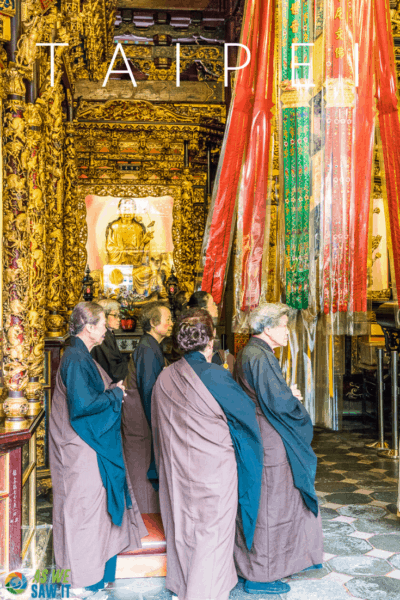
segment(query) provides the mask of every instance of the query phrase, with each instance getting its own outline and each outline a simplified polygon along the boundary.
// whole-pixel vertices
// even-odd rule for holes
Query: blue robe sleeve
[[[164,367],[164,364],[160,362],[152,349],[145,346],[139,346],[136,351],[134,356],[136,371],[137,384],[146,418],[151,430],[151,399],[153,388],[158,377]]]
[[[317,458],[311,446],[313,435],[313,428],[311,419],[306,409],[302,404],[293,394],[283,377],[278,361],[272,352],[257,350],[254,354],[249,356],[247,360],[243,361],[243,373],[248,383],[256,393],[260,406],[265,416],[281,437],[284,444],[293,476],[294,484],[299,490],[307,507],[316,515],[318,514],[318,501],[315,491],[315,479],[317,463]]]
[[[125,466],[122,451],[121,428],[121,412],[123,393],[120,388],[116,388],[105,390],[104,383],[94,362],[88,353],[87,360],[81,352],[74,354],[70,352],[68,356],[64,355],[61,365],[61,377],[66,389],[66,394],[70,420],[72,428],[92,449],[96,451],[100,475],[107,494],[107,503],[108,511],[114,524],[120,526],[122,522],[125,506],[130,507],[131,503],[126,480]]]
[[[245,376],[251,387],[255,390],[264,413],[267,408],[268,414],[272,413],[286,428],[290,428],[294,427],[304,438],[304,443],[311,444],[313,436],[313,430],[311,420],[307,411],[303,405],[294,395],[284,379],[279,363],[275,356],[269,352],[259,352],[257,357],[244,364],[243,369]]]
[[[238,472],[238,497],[243,526],[247,547],[251,550],[259,507],[263,465],[263,449],[260,431],[256,417],[255,404],[235,381],[229,371],[216,365],[208,364],[209,368],[201,373],[201,380],[220,405],[226,415],[235,452]]]

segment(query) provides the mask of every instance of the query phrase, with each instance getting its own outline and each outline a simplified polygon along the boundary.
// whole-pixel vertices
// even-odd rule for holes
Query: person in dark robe
[[[254,403],[264,445],[264,471],[260,505],[253,547],[249,552],[246,546],[242,518],[238,515],[234,557],[239,576],[245,579],[245,591],[249,593],[279,594],[290,591],[290,585],[279,580],[301,571],[321,567],[323,552],[322,526],[314,484],[317,464],[317,459],[311,447],[313,428],[310,416],[301,402],[301,394],[296,385],[287,386],[273,349],[287,345],[289,307],[282,304],[263,304],[251,313],[249,320],[253,335],[245,348],[237,354],[234,377]]]
[[[213,321],[214,327],[217,327],[218,323],[218,307],[215,302],[212,295],[210,293],[203,291],[198,291],[193,293],[188,302],[188,308],[203,308],[207,310],[211,316]],[[235,360],[234,356],[230,354],[228,350],[221,348],[221,343],[219,339],[214,338],[214,345],[213,350],[212,363],[223,366],[233,374]]]
[[[105,314],[100,306],[91,302],[82,302],[74,308],[70,321],[71,344],[64,352],[57,375],[49,426],[49,447],[50,465],[53,490],[53,534],[56,569],[70,569],[69,583],[75,588],[85,588],[94,593],[115,579],[117,556],[120,552],[141,548],[141,538],[147,535],[126,471],[123,455],[121,433],[121,411],[124,392],[122,381],[112,385],[109,377],[90,355],[90,349],[103,341],[106,330]]]
[[[171,333],[172,329],[171,313],[164,303],[157,301],[147,305],[142,311],[141,324],[144,333],[133,353],[128,365],[128,373],[125,381],[126,391],[126,396],[123,407],[122,422],[123,443],[127,467],[141,514],[159,513],[158,486],[158,479],[154,461],[151,431],[151,396],[155,382],[166,364],[160,344],[165,337]]]
[[[91,355],[96,361],[105,371],[114,383],[125,380],[128,370],[129,355],[121,352],[118,346],[115,336],[114,331],[120,329],[120,305],[117,301],[109,299],[104,299],[97,302],[105,311],[106,321],[106,332],[105,337],[102,343],[91,350]]]
[[[228,600],[230,591],[238,581],[233,559],[235,523],[238,506],[242,518],[246,547],[251,548],[258,511],[262,471],[262,443],[255,413],[255,406],[225,368],[212,363],[214,326],[210,315],[205,309],[193,309],[182,315],[174,325],[174,342],[185,356],[161,372],[154,387],[152,399],[152,423],[155,455],[160,485],[160,504],[166,539],[168,562],[166,582],[167,588],[177,595],[179,600]]]

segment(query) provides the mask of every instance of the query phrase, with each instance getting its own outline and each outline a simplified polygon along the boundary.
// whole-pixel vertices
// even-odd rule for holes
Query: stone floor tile
[[[389,577],[400,580],[400,570],[395,569],[397,570],[392,571],[387,574],[386,573],[386,577]]]
[[[325,466],[331,466],[337,464],[334,462],[322,462],[324,463],[320,463],[323,464]]]
[[[397,483],[398,483],[398,480],[395,478],[385,477],[387,478],[383,479],[384,482]]]
[[[341,483],[351,484],[355,485],[353,484],[358,484],[358,480],[345,478]]]
[[[398,600],[400,596],[400,582],[394,579],[389,578],[382,576],[384,577],[354,578],[346,584],[346,586],[352,594],[361,598],[364,600]]]
[[[340,474],[345,474],[346,472],[347,471],[339,470],[332,470],[331,473]]]
[[[335,557],[337,555],[331,554],[324,552],[323,555],[323,559],[324,563]]]
[[[338,514],[336,510],[330,508],[326,508],[326,505],[322,505],[320,508],[321,517],[323,520],[327,520],[327,519],[331,520],[332,518],[337,516]]]
[[[367,540],[376,534],[372,533],[362,532],[357,530],[353,533],[349,534],[350,537],[353,537],[359,539],[363,539]]]
[[[390,556],[389,562],[391,565],[397,569],[400,569],[400,554],[394,554],[391,558]]]
[[[388,492],[380,491],[374,491],[372,495],[375,501],[376,500],[385,502],[389,504],[392,503],[396,504],[397,502],[397,491],[386,491]]]
[[[359,518],[371,518],[369,519],[384,517],[386,513],[384,508],[368,505],[369,506],[348,505],[342,507],[338,509],[338,513],[341,515]]]
[[[345,454],[348,456],[352,456],[356,457],[361,456],[363,455],[359,453],[354,453],[353,452]]]
[[[355,493],[340,493],[334,493],[326,496],[327,503],[331,504],[348,505],[355,505],[369,504],[373,499],[367,495]]]
[[[384,518],[372,519],[367,519],[361,518],[354,522],[354,529],[365,532],[378,534],[385,533],[400,533],[400,522],[394,522],[393,520]]]
[[[373,468],[375,469],[370,469],[370,472],[383,473],[387,472],[386,471],[386,469],[381,469]]]
[[[354,599],[341,583],[323,578],[319,580],[302,580],[290,581],[291,591],[280,596],[281,600],[354,600]],[[274,596],[260,596],[260,599],[265,600],[269,600],[276,597]],[[258,597],[254,596],[250,599],[252,600]],[[248,595],[246,600],[249,600]]]
[[[336,557],[329,562],[330,566],[334,571],[348,575],[353,577],[362,575],[367,576],[383,576],[390,572],[391,568],[386,560],[364,555],[365,556],[346,556]]]
[[[391,503],[387,502],[384,502],[377,500],[373,500],[370,504],[370,505],[375,506],[385,507]]]
[[[391,510],[391,507],[393,506],[395,510],[391,511],[394,513],[386,516],[385,519],[390,520],[392,520],[398,522],[400,521],[399,517],[397,515],[397,507],[396,505],[388,505],[386,506],[387,510]]]
[[[334,521],[336,520],[327,520],[323,522],[323,529],[324,539],[326,540],[333,536],[342,536],[344,537],[349,535],[355,531],[355,527],[350,524]]]
[[[324,505],[324,508],[330,508],[335,510],[341,508],[342,506],[342,504],[338,504],[330,502]]]
[[[399,553],[400,551],[400,535],[397,533],[389,533],[387,534],[380,534],[373,537],[370,541],[372,543],[373,547],[382,550],[390,552],[394,552]]]
[[[334,581],[342,584],[346,584],[348,581],[352,579],[352,576],[347,575],[342,573],[335,572],[331,572],[323,578],[325,582],[326,581]]]
[[[384,551],[386,550],[376,549],[375,548],[369,552],[366,553],[366,556],[370,556],[378,558],[387,559],[392,556],[395,552]]]
[[[330,493],[345,492],[351,493],[357,490],[357,486],[353,484],[350,484],[346,482],[330,482],[322,483],[317,481],[316,484],[317,495],[319,491],[320,492],[324,492],[326,496]]]
[[[350,524],[354,522],[357,519],[354,517],[338,516],[331,520],[333,521],[346,523]]]
[[[371,461],[361,460],[363,461],[357,461],[357,464],[361,465],[361,464],[365,465],[369,465],[374,463]]]
[[[319,458],[321,458],[327,455],[325,454],[317,454],[315,455]]]
[[[368,489],[357,489],[356,492],[358,494],[362,494],[369,495],[374,493],[374,490]]]
[[[324,538],[324,548],[326,552],[340,556],[354,556],[366,554],[373,549],[373,547],[370,542],[365,540],[347,536],[339,536],[332,535]]]

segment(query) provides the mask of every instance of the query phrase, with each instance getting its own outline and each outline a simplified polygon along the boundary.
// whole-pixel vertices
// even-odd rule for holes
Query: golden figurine
[[[108,224],[106,231],[106,248],[108,256],[108,264],[113,265],[119,265],[126,264],[135,267],[139,267],[143,265],[144,261],[144,257],[151,240],[154,236],[154,232],[148,232],[146,228],[135,215],[136,211],[136,202],[132,199],[121,199],[118,206],[120,214],[119,218]],[[152,222],[149,227],[155,225]]]

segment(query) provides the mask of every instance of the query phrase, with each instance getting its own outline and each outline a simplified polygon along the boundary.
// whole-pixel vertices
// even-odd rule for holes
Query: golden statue
[[[135,267],[143,266],[145,254],[154,235],[154,232],[148,232],[145,226],[141,222],[141,218],[135,217],[136,209],[136,204],[134,199],[121,199],[118,206],[120,215],[119,218],[108,224],[106,231],[106,249],[108,256],[108,264],[113,265],[121,265],[126,264]],[[152,222],[149,227],[154,226]]]
[[[136,204],[134,199],[121,199],[118,206],[120,215],[118,219],[108,224],[106,231],[106,247],[109,265],[132,265],[132,289],[140,296],[147,296],[146,301],[157,297],[166,298],[167,294],[164,285],[163,277],[166,267],[166,263],[163,255],[150,256],[149,245],[154,236],[154,232],[146,230],[155,223],[151,222],[147,229],[141,222],[141,218],[136,216]],[[123,279],[123,273],[117,268],[110,273],[110,282],[114,285],[119,285]]]

